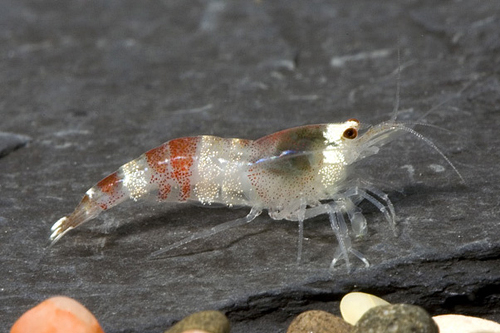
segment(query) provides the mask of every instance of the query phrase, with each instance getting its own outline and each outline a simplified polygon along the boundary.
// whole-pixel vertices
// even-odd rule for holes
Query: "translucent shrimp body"
[[[145,153],[138,158],[124,165],[89,189],[73,213],[57,221],[53,226],[50,238],[53,244],[70,230],[94,218],[102,212],[128,199],[137,200],[147,195],[154,195],[161,201],[181,202],[196,201],[206,205],[217,204],[248,206],[252,209],[247,216],[200,232],[160,250],[152,255],[157,255],[199,238],[203,238],[233,227],[249,222],[266,210],[271,218],[277,220],[284,219],[299,222],[299,261],[301,255],[304,220],[323,214],[327,215],[339,244],[331,264],[331,268],[342,258],[350,268],[349,254],[353,254],[369,266],[368,260],[359,252],[352,248],[347,222],[351,223],[353,232],[358,236],[366,233],[366,220],[357,206],[363,199],[369,201],[382,212],[393,228],[395,224],[395,215],[393,206],[387,195],[367,182],[349,177],[350,165],[361,159],[377,153],[380,147],[394,139],[396,133],[409,132],[426,142],[444,156],[430,141],[405,125],[391,120],[370,128],[363,135],[357,136],[360,125],[357,120],[351,119],[343,123],[308,125],[280,131],[257,140],[234,139],[211,136],[188,137],[171,140]]]

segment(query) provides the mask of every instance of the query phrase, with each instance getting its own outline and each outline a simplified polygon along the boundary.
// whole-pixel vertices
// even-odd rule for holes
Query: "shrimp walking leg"
[[[365,256],[360,252],[353,248],[344,215],[347,215],[348,219],[351,224],[353,232],[358,236],[366,235],[367,229],[367,224],[366,220],[357,204],[362,201],[366,200],[375,206],[384,216],[390,224],[392,229],[395,230],[395,211],[392,203],[386,194],[369,183],[363,183],[361,187],[356,185],[350,188],[345,192],[337,196],[334,201],[306,209],[303,215],[305,219],[311,218],[323,214],[328,214],[331,226],[339,243],[330,266],[332,270],[340,259],[344,259],[348,270],[350,270],[349,252],[359,259],[368,267],[369,263]]]
[[[366,236],[368,228],[366,219],[362,213],[361,209],[354,204],[350,199],[345,202],[346,206],[346,212],[349,218],[351,225],[353,231],[356,236]]]
[[[388,222],[389,222],[392,229],[395,230],[395,222],[394,209],[391,202],[389,200],[387,196],[386,198],[388,199],[380,198],[383,200],[387,200],[385,205],[374,197],[368,193],[364,190],[360,189],[357,189],[357,193],[361,198],[365,199],[374,205],[384,216]]]
[[[376,207],[378,208],[380,212],[384,215],[386,219],[389,223],[394,233],[396,233],[396,216],[394,207],[392,203],[387,194],[384,193],[375,187],[372,186],[364,188],[371,192],[381,199],[382,202],[378,200],[364,191],[361,192],[365,192],[361,196],[366,199]]]
[[[352,250],[352,246],[348,232],[347,226],[343,217],[343,212],[333,203],[326,206],[331,226],[337,238],[339,245],[338,249],[330,265],[330,270],[332,270],[340,257],[344,257],[346,265],[348,271],[350,271],[350,263],[348,253]]]
[[[348,255],[350,253],[354,254],[357,257],[364,263],[366,267],[369,267],[369,263],[365,256],[357,250],[353,249],[344,217],[345,206],[341,206],[336,203],[332,203],[325,205],[327,210],[332,228],[334,231],[336,236],[339,243],[339,246],[334,255],[334,257],[330,265],[330,270],[333,270],[335,266],[339,259],[343,258],[346,262],[347,270],[350,271],[350,263]]]
[[[305,200],[301,199],[301,203],[297,217],[298,217],[299,226],[298,245],[297,260],[297,264],[299,264],[301,260],[302,255],[303,241],[304,235],[303,237],[304,231],[304,224],[306,208],[307,206]]]
[[[152,253],[150,257],[157,257],[167,252],[184,245],[196,240],[210,237],[220,232],[236,227],[246,224],[252,221],[261,214],[261,210],[256,208],[252,208],[248,215],[242,218],[241,218],[223,223],[206,230],[192,234],[192,235],[170,245],[166,247]]]
[[[360,201],[366,200],[375,206],[384,216],[389,223],[392,230],[396,233],[396,216],[394,207],[392,203],[387,194],[368,182],[361,182],[360,184],[353,187],[343,194],[347,197],[358,197],[358,201],[353,202],[353,209],[360,209],[355,207]],[[353,222],[353,228],[357,235],[362,235],[357,232],[352,218],[349,219]],[[373,195],[369,194],[370,191]]]
[[[364,219],[359,209],[356,208],[350,198],[346,197],[342,197],[335,201],[308,208],[305,212],[304,217],[307,219],[324,214],[328,214],[331,226],[339,244],[335,252],[330,268],[333,269],[336,264],[340,259],[344,259],[348,270],[350,270],[351,265],[349,258],[349,253],[353,254],[357,257],[368,267],[369,263],[365,256],[357,250],[353,249],[346,222],[344,216],[346,213],[352,225],[355,221],[354,219]],[[355,208],[353,212],[352,208]]]

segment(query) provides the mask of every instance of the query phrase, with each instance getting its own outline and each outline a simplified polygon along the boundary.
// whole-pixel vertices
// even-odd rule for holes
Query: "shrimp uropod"
[[[368,267],[369,263],[364,255],[352,247],[347,221],[351,224],[352,234],[363,235],[367,230],[367,222],[358,205],[361,201],[366,200],[378,208],[393,229],[396,224],[395,210],[388,196],[369,182],[352,177],[350,170],[353,163],[377,153],[382,146],[394,140],[399,134],[407,132],[422,140],[434,149],[458,172],[445,155],[429,140],[404,123],[397,122],[394,116],[389,120],[368,128],[363,135],[359,133],[361,126],[358,120],[350,119],[345,122],[302,126],[277,132],[256,140],[225,138],[210,136],[185,137],[171,140],[127,163],[89,189],[73,213],[60,219],[52,226],[50,238],[53,245],[69,231],[96,217],[102,212],[129,199],[136,201],[147,195],[153,194],[161,201],[179,202],[196,201],[206,205],[217,204],[245,206],[251,207],[249,214],[245,217],[201,231],[155,252],[153,257],[197,239],[207,237],[227,229],[250,222],[266,210],[272,219],[297,221],[299,225],[298,262],[301,256],[304,220],[320,215],[327,215],[339,244],[330,266],[331,270],[341,258],[350,271],[350,253],[359,259]]]

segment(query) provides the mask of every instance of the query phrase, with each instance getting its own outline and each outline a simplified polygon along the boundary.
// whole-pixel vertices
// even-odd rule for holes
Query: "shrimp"
[[[346,220],[351,224],[352,233],[356,236],[364,236],[367,232],[367,221],[358,205],[365,200],[377,208],[384,216],[392,229],[396,234],[396,216],[394,207],[388,195],[367,180],[356,178],[353,171],[356,162],[378,153],[380,148],[393,141],[404,133],[410,133],[433,149],[445,160],[464,183],[464,179],[450,160],[432,141],[412,128],[416,125],[426,125],[418,122],[408,124],[396,121],[399,107],[401,64],[399,46],[396,97],[391,118],[377,125],[365,125],[353,118],[341,123],[332,123],[308,125],[283,130],[255,140],[219,137],[206,135],[173,139],[145,153],[124,165],[89,189],[71,214],[61,218],[51,227],[50,241],[52,246],[71,230],[95,218],[102,212],[130,199],[135,201],[153,195],[160,201],[171,202],[196,202],[204,205],[249,206],[251,211],[245,216],[193,234],[151,254],[155,257],[198,239],[209,237],[225,230],[250,223],[266,209],[271,219],[297,221],[299,228],[297,262],[301,260],[303,241],[304,221],[319,215],[327,215],[338,244],[329,268],[331,273],[339,260],[344,259],[348,273],[351,269],[350,253],[362,261],[366,268],[370,266],[368,259],[360,252],[353,248]],[[438,107],[446,103],[448,99],[427,111],[421,119]],[[457,93],[458,97],[470,85],[466,85]]]
[[[152,194],[160,201],[175,202],[195,201],[205,205],[222,204],[228,206],[247,206],[251,208],[247,216],[193,234],[152,254],[156,256],[200,238],[208,237],[230,228],[249,223],[266,210],[272,219],[296,221],[299,225],[298,260],[302,257],[303,221],[319,215],[327,215],[339,245],[329,266],[332,270],[340,258],[344,260],[349,272],[351,265],[349,255],[354,255],[368,267],[369,263],[366,257],[352,246],[347,221],[351,226],[352,233],[357,236],[367,234],[367,222],[358,205],[363,200],[370,202],[382,213],[393,230],[396,226],[396,216],[394,207],[388,196],[368,181],[352,177],[353,164],[362,159],[377,154],[380,148],[406,132],[422,140],[441,155],[461,177],[457,170],[445,155],[428,139],[417,132],[410,126],[393,118],[374,126],[363,127],[357,119],[350,119],[342,123],[332,123],[300,126],[271,134],[256,140],[217,137],[206,135],[173,139],[149,151],[124,165],[89,189],[73,213],[60,219],[52,226],[50,238],[53,245],[71,230],[95,218],[101,213],[129,199],[136,201]]]

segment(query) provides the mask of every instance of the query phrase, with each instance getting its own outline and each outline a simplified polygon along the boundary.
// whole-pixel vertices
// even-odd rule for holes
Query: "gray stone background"
[[[156,1],[48,1],[2,0],[0,15],[0,275],[0,326],[6,330],[26,310],[51,295],[63,294],[78,299],[94,313],[107,332],[163,332],[172,322],[201,309],[221,309],[230,317],[234,332],[283,332],[295,314],[311,308],[338,313],[338,300],[353,289],[374,293],[391,301],[422,305],[433,314],[462,313],[500,321],[499,155],[500,101],[500,1],[373,1],[369,0],[309,1],[258,0]],[[284,128],[313,123],[338,122],[355,117],[366,123],[377,123],[390,117],[395,97],[398,43],[401,53],[401,121],[416,121],[434,106],[447,101],[420,121],[439,127],[422,126],[417,129],[436,143],[451,160],[466,180],[465,185],[438,154],[414,137],[406,135],[360,165],[358,171],[385,183],[398,213],[399,236],[395,238],[380,213],[368,205],[361,204],[369,222],[369,237],[354,243],[373,263],[367,270],[358,261],[350,275],[341,264],[330,278],[327,271],[336,243],[325,216],[306,222],[303,262],[296,266],[297,224],[261,216],[251,224],[181,248],[158,260],[149,260],[148,254],[193,232],[245,215],[249,209],[210,209],[179,204],[133,203],[117,207],[80,229],[68,234],[54,248],[47,248],[51,224],[74,208],[89,187],[124,163],[171,138],[203,134],[254,139]]]

